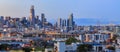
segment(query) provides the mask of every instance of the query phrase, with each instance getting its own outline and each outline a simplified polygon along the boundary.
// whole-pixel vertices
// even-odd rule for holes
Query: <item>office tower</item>
[[[27,21],[26,17],[22,17],[21,20],[22,25],[26,27],[28,26],[28,19]]]
[[[69,27],[69,19],[67,19],[67,27]]]
[[[58,26],[57,24],[58,28],[62,28],[62,19],[60,18],[58,18],[58,23],[57,21]]]
[[[30,18],[29,18],[31,25],[34,25],[35,23],[35,15],[34,6],[32,5],[30,9]]]
[[[68,20],[64,19],[62,21],[62,30],[60,31],[64,32],[67,32],[67,21]]]
[[[2,16],[0,16],[0,20],[4,20],[4,17]]]
[[[4,21],[4,17],[2,16],[0,16],[0,22],[3,23]]]
[[[41,19],[42,27],[46,26],[45,25],[46,20],[45,15],[43,12],[41,15]]]
[[[72,13],[69,17],[69,27],[73,27],[73,15]]]
[[[10,22],[8,22],[12,19],[10,18],[12,17],[9,16],[5,17],[4,24],[5,25],[9,26]]]
[[[71,14],[70,15],[67,21],[68,32],[69,31],[74,29],[74,24],[73,17],[73,13]]]
[[[64,18],[62,21],[62,26],[65,27],[66,27],[66,20]]]
[[[4,19],[4,17],[2,16],[0,16],[0,27],[3,27]]]
[[[57,29],[58,25],[57,26],[57,21],[54,25],[54,30]]]
[[[35,24],[38,24],[40,22],[39,17],[40,16],[36,16],[35,20]]]
[[[22,25],[23,24],[27,24],[27,20],[26,17],[22,17],[21,20]]]
[[[115,33],[119,35],[120,37],[120,26],[116,26],[115,29]]]
[[[36,16],[36,20],[39,20],[39,16]]]
[[[20,27],[20,18],[13,18],[14,24],[15,27],[18,28]]]

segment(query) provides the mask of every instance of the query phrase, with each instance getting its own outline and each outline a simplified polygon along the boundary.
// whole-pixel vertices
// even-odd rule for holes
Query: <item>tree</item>
[[[93,47],[92,45],[88,44],[83,44],[77,47],[77,52],[84,52],[91,51]]]
[[[110,46],[106,48],[110,50],[115,50],[115,47],[111,46]]]
[[[29,52],[32,50],[30,47],[26,47],[22,49],[24,50],[22,51]]]
[[[73,37],[70,37],[70,38],[66,40],[66,44],[72,44],[70,43],[80,42],[80,41]]]
[[[0,46],[0,50],[9,50],[7,49],[11,46],[10,45],[6,44],[1,44]]]
[[[112,38],[112,40],[116,40],[118,36],[119,35],[114,35]]]
[[[116,42],[118,35],[114,35],[112,39],[113,42]]]

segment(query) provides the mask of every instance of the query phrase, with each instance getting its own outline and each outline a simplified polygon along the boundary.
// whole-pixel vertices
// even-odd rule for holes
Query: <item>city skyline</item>
[[[20,17],[29,17],[29,10],[31,5],[34,5],[35,7],[35,14],[39,16],[40,16],[42,12],[43,13],[45,14],[47,19],[51,22],[52,19],[57,19],[58,17],[62,18],[66,18],[64,19],[68,18],[69,14],[72,13],[73,13],[75,20],[73,21],[76,21],[78,25],[82,25],[81,24],[81,23],[85,23],[92,24],[90,23],[94,22],[93,24],[94,24],[98,21],[97,20],[104,24],[104,23],[108,23],[112,21],[113,23],[118,24],[120,22],[119,18],[120,14],[119,16],[120,13],[119,0],[114,0],[116,1],[108,0],[110,1],[106,0],[105,1],[103,0],[96,1],[94,0],[90,1],[74,0],[76,1],[68,0],[70,1],[66,0],[68,1],[60,0],[55,1],[51,0],[52,1],[47,0],[43,1],[45,0],[33,0],[35,1],[31,0],[27,1],[23,0],[16,0],[18,1],[14,0],[9,1],[7,0],[1,0],[0,4],[1,6],[0,13],[2,15],[0,16],[5,16]],[[86,20],[82,20],[86,22],[82,22],[78,20],[75,19],[84,19]],[[90,19],[91,19],[95,19],[91,22]],[[57,21],[52,21],[55,22]],[[78,24],[79,22],[80,24]]]
[[[0,0],[0,52],[120,52],[120,8],[120,0]]]

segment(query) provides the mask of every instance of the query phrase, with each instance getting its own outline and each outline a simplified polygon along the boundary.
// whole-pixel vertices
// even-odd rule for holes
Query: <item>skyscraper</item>
[[[74,29],[74,24],[73,17],[73,13],[71,13],[67,21],[68,32],[69,31]]]
[[[58,18],[58,23],[57,21],[58,26],[57,24],[58,28],[62,28],[62,19],[60,18]]]
[[[40,22],[39,17],[40,16],[36,16],[35,20],[35,24],[38,24]]]
[[[42,27],[44,27],[46,21],[45,14],[43,12],[41,15],[41,19]]]
[[[70,14],[69,19],[69,27],[73,27],[73,14]]]
[[[65,27],[66,25],[66,20],[64,18],[62,21],[62,26]]]
[[[4,17],[2,16],[0,16],[0,27],[2,27],[4,23]]]
[[[34,6],[32,5],[30,9],[30,18],[29,18],[31,25],[34,25],[35,23],[35,15]]]

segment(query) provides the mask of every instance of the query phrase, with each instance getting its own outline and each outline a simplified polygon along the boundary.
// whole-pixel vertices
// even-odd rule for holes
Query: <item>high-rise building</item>
[[[0,16],[0,22],[3,23],[4,21],[4,17],[2,16]]]
[[[62,19],[60,18],[58,18],[58,20],[57,24],[58,28],[62,28]]]
[[[72,27],[73,27],[73,14],[70,14],[69,19],[69,26]]]
[[[2,27],[4,22],[4,17],[2,16],[0,16],[0,27]]]
[[[41,15],[41,19],[42,27],[44,27],[46,21],[45,14],[43,12]]]
[[[120,26],[116,26],[115,29],[115,33],[119,35],[120,35]]]
[[[62,26],[65,27],[66,27],[66,20],[64,20],[66,19],[62,20]]]
[[[31,25],[34,25],[35,23],[35,15],[34,6],[32,5],[30,9],[30,18],[29,18]]]
[[[74,29],[74,24],[73,17],[73,13],[71,14],[70,15],[67,21],[68,32],[69,31]]]
[[[40,16],[36,16],[35,20],[35,24],[38,24],[40,22],[39,17]]]
[[[4,16],[0,16],[0,20],[4,20]]]
[[[69,27],[69,19],[67,19],[67,27]]]

